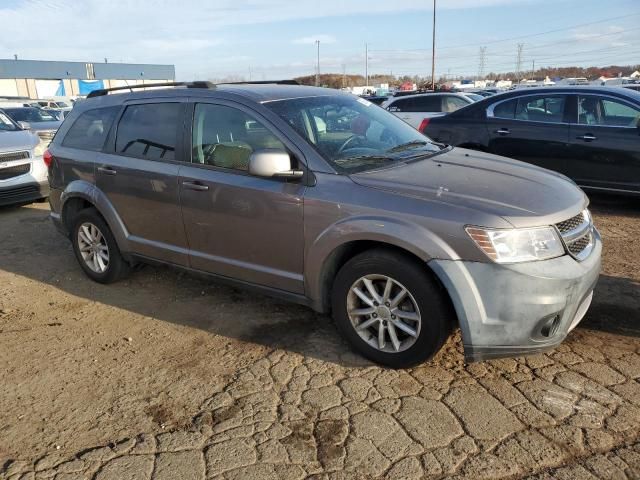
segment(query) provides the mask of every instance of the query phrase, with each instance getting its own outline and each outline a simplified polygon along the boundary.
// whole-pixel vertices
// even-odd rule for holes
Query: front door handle
[[[112,176],[117,174],[117,171],[112,167],[108,166],[104,166],[102,167],[98,167],[98,172],[106,175],[110,175]]]
[[[509,129],[507,128],[501,128],[497,130],[494,132],[500,135],[508,135],[511,133]]]
[[[182,184],[185,189],[187,189],[197,191],[206,191],[210,188],[206,185],[196,181],[186,181],[182,182]]]
[[[584,140],[585,142],[589,142],[593,141],[597,139],[597,137],[592,134],[584,134],[584,135],[576,137],[578,139]]]

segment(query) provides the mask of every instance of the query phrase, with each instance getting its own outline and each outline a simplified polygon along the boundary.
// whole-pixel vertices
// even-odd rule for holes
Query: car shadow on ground
[[[48,217],[49,211],[42,207],[27,206],[19,208],[1,208],[0,215],[2,219],[0,269],[52,286],[74,296],[159,320],[199,329],[219,335],[276,349],[283,349],[345,366],[358,366],[369,365],[367,361],[353,353],[337,332],[330,318],[316,313],[305,307],[270,298],[263,295],[226,286],[209,279],[166,267],[148,266],[135,272],[127,279],[112,285],[103,285],[92,282],[84,274],[77,263],[68,240],[55,230]],[[592,306],[581,326],[624,335],[638,336],[640,323],[640,285],[636,280],[602,275]],[[623,211],[633,215],[633,208]]]
[[[110,285],[101,285],[88,279],[78,265],[68,240],[56,231],[50,221],[48,209],[33,205],[20,208],[0,208],[0,269],[50,286],[77,297],[154,319],[195,328],[228,338],[261,345],[271,349],[283,349],[345,366],[362,366],[371,364],[351,351],[336,330],[332,320],[305,307],[246,290],[241,290],[216,282],[205,275],[196,275],[168,267],[147,265],[134,271],[128,278]]]

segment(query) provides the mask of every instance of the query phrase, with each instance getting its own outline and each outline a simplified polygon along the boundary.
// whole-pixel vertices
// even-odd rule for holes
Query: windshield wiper
[[[397,152],[410,148],[414,146],[418,146],[425,145],[429,144],[429,142],[420,140],[416,140],[408,142],[396,146],[386,151],[390,153],[394,152]]]

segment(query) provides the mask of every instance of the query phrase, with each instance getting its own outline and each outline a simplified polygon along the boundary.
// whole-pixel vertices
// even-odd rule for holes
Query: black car
[[[487,98],[444,116],[429,119],[421,124],[423,133],[439,142],[514,158],[566,174],[585,189],[630,194],[640,194],[640,93],[630,89],[601,87],[542,87],[512,91]]]

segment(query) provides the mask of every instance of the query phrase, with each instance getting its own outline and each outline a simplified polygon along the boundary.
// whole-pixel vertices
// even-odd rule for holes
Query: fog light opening
[[[540,335],[544,337],[551,338],[556,334],[560,324],[560,315],[555,315],[544,322],[540,330]]]

